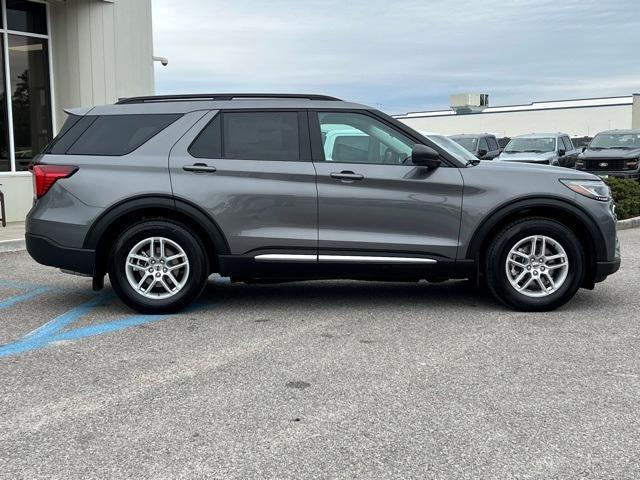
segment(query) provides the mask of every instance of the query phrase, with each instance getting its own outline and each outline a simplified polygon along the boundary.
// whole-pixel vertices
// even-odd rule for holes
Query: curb
[[[623,230],[640,227],[640,216],[624,220],[621,220],[617,222],[617,229],[619,230]]]
[[[26,250],[26,243],[24,239],[16,239],[14,240],[10,240],[0,241],[0,253],[13,252],[19,251]]]

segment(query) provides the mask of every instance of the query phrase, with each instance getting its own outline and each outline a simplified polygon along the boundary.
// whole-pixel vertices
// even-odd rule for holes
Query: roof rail
[[[143,103],[166,102],[174,102],[196,100],[222,101],[238,99],[303,99],[312,100],[341,101],[341,99],[325,95],[309,94],[276,94],[254,93],[229,93],[225,94],[189,94],[169,95],[145,96],[126,98],[121,99],[115,104],[132,104]]]

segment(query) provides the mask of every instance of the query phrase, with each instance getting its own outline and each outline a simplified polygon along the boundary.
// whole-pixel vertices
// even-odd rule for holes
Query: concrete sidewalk
[[[25,227],[25,222],[14,222],[6,224],[8,225],[4,228],[0,226],[0,253],[5,252],[9,252],[23,250],[25,249],[25,241],[24,237]]]

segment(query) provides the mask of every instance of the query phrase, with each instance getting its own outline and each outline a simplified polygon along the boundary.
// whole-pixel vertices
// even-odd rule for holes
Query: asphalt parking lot
[[[108,288],[101,294],[91,293],[89,281],[34,264],[26,253],[0,254],[0,478],[217,478],[232,479],[391,478],[640,478],[640,448],[640,229],[620,232],[624,259],[622,270],[592,291],[583,290],[564,309],[548,314],[513,313],[463,282],[406,284],[339,281],[260,286],[232,285],[222,279],[212,279],[200,303],[185,314],[170,316],[139,316],[123,307]]]

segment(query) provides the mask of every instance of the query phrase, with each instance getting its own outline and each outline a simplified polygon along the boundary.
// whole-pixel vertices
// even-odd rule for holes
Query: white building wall
[[[151,0],[68,0],[64,2],[52,2],[50,6],[52,55],[57,125],[59,129],[65,119],[63,108],[113,103],[122,97],[154,94],[153,48]]]
[[[52,83],[52,100],[54,107],[54,133],[60,129],[66,117],[64,108],[114,103],[118,98],[142,95],[152,95],[154,90],[153,49],[151,0],[68,0],[49,2],[49,13]],[[33,189],[31,175],[27,172],[6,173],[0,172],[0,188],[5,194],[8,221],[23,221],[33,201]]]
[[[407,116],[399,116],[395,118],[417,130],[426,131],[448,135],[463,133],[492,133],[499,137],[509,137],[536,132],[540,133],[561,131],[572,136],[592,136],[601,131],[611,129],[627,129],[632,127],[632,104],[622,105],[583,107],[576,108],[536,110],[528,110],[509,112],[487,112],[475,114],[432,116],[422,116],[418,113]]]

